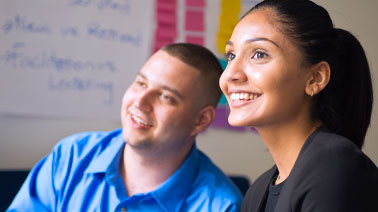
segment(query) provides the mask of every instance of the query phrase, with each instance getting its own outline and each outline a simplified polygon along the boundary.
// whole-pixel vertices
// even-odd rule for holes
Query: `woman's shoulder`
[[[364,184],[370,182],[373,185],[378,185],[378,169],[374,162],[357,147],[353,142],[342,136],[326,131],[320,130],[315,134],[306,142],[310,142],[301,152],[295,164],[291,174],[294,179],[301,179],[297,182],[307,179],[311,179],[312,186],[319,187],[331,187],[338,186],[348,188],[352,183],[356,184],[361,183],[361,187],[368,186]]]
[[[310,142],[311,149],[312,148],[313,148],[321,150],[337,148],[340,149],[353,149],[357,150],[358,148],[354,143],[345,137],[332,132],[327,130],[326,128],[320,128],[310,136],[306,142]]]
[[[297,161],[305,160],[309,163],[319,164],[319,162],[323,161],[325,167],[328,165],[332,166],[332,165],[340,163],[339,165],[344,164],[348,164],[350,165],[355,164],[359,166],[362,164],[366,164],[373,167],[377,168],[370,158],[357,147],[353,142],[346,138],[340,135],[321,129],[309,137],[300,154]]]
[[[319,131],[310,138],[307,145],[300,154],[289,177],[289,181],[285,185],[292,193],[291,200],[299,205],[321,205],[325,208],[338,208],[349,209],[345,211],[355,211],[362,206],[371,207],[372,200],[376,198],[376,188],[378,188],[378,168],[356,145],[346,138],[336,134],[325,131]]]

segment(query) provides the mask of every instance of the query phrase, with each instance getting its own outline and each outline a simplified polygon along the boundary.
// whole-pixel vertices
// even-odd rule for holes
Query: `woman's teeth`
[[[232,93],[230,96],[230,97],[232,101],[241,100],[252,100],[257,98],[258,96],[257,94],[241,93]]]

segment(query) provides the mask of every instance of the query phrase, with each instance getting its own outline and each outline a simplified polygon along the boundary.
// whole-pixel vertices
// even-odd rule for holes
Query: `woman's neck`
[[[295,123],[291,124],[286,124],[279,126],[274,126],[257,128],[257,130],[264,141],[272,156],[279,171],[279,178],[277,182],[278,184],[284,181],[289,175],[294,165],[303,146],[309,135],[313,133],[320,124],[316,122],[309,121],[307,122],[303,122],[300,124]]]

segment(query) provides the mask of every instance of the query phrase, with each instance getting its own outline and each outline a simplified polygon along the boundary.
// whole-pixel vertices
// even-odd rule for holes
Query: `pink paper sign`
[[[185,30],[192,31],[204,31],[204,15],[203,11],[196,11],[188,10],[186,11],[185,22]]]

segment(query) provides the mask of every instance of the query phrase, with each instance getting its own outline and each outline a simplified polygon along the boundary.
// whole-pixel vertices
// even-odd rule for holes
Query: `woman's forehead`
[[[269,11],[260,9],[255,11],[254,11],[249,14],[242,19],[237,25],[234,30],[229,43],[249,43],[254,40],[262,40],[269,41],[278,47],[280,42],[282,42],[284,35],[274,25],[270,19],[272,19]]]

